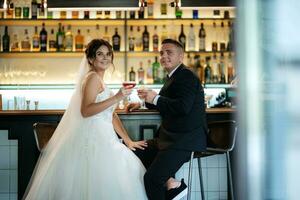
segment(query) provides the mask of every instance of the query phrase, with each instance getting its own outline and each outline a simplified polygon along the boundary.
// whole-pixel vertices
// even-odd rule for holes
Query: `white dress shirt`
[[[172,70],[169,74],[166,75],[170,78],[171,78],[171,77],[177,69],[182,63],[180,63],[177,67]],[[157,105],[157,102],[160,96],[160,95],[157,94],[153,100],[153,104],[156,105]]]

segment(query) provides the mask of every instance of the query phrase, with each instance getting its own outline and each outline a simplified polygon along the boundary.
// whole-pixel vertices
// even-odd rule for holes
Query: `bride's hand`
[[[144,139],[143,141],[130,141],[127,143],[125,143],[129,149],[133,150],[134,152],[136,149],[137,148],[142,150],[146,149],[144,148],[147,147],[147,143]]]
[[[125,107],[126,112],[131,112],[135,110],[138,110],[141,106],[139,102],[132,102],[134,103],[129,103],[126,107],[126,109]]]
[[[127,97],[131,94],[132,90],[132,87],[121,87],[117,93],[115,94],[117,95],[115,95],[118,100],[121,100]]]

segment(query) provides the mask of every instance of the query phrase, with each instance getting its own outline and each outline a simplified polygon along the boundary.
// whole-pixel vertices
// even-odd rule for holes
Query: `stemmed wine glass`
[[[122,83],[123,87],[135,88],[134,87],[136,86],[136,82],[132,81],[125,81]],[[128,103],[130,100],[130,96],[128,96],[127,99]]]
[[[141,100],[141,105],[140,109],[147,109],[146,105],[145,104],[145,98],[143,98],[143,97],[139,95],[139,97]],[[138,95],[141,91],[142,93],[145,89],[146,91],[146,89],[145,85],[140,85],[140,87],[138,89]]]

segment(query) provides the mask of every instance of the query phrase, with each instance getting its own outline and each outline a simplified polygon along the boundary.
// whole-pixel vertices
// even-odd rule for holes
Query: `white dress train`
[[[58,138],[56,144],[49,143],[39,160],[30,184],[24,199],[29,200],[127,200],[140,200],[147,199],[144,187],[143,176],[145,172],[145,168],[141,162],[130,149],[120,142],[114,130],[112,123],[112,115],[114,110],[114,106],[111,107],[95,115],[85,119],[84,126],[75,131],[70,132],[64,141],[59,141],[59,135],[54,135]],[[105,90],[101,93],[97,95],[96,102],[102,101],[110,97],[111,91],[105,85]],[[52,146],[51,152],[48,152],[48,145]],[[64,133],[73,129],[64,128]]]

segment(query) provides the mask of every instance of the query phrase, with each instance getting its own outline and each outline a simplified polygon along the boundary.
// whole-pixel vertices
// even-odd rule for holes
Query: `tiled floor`
[[[2,130],[0,130],[0,184],[0,200],[17,200],[17,180],[17,170],[18,162],[17,157],[18,145],[17,141],[12,140],[8,140],[8,131]]]
[[[226,159],[225,155],[216,155],[205,158],[201,158],[202,171],[204,186],[203,186],[206,199],[211,200],[227,200],[227,170]],[[200,185],[198,169],[198,163],[196,158],[193,163],[193,168],[192,191],[192,200],[201,200]],[[186,184],[188,181],[188,174],[189,166],[186,162],[182,167],[176,174],[176,178],[179,179],[184,178]],[[186,198],[181,199],[186,200]]]
[[[17,200],[17,165],[18,167],[17,153],[18,149],[17,142],[18,141],[8,140],[8,132],[0,129],[0,196],[0,200]],[[208,157],[204,158],[201,158],[203,179],[204,183],[204,190],[206,199],[211,200],[223,200],[227,199],[227,170],[226,159],[225,155],[217,155]],[[194,160],[193,165],[193,171],[192,194],[192,200],[201,200],[201,199],[198,170],[198,164],[196,160]],[[182,167],[176,174],[176,178],[179,179],[184,178],[186,183],[188,182],[188,163],[185,163]],[[186,198],[181,199],[185,200]]]

